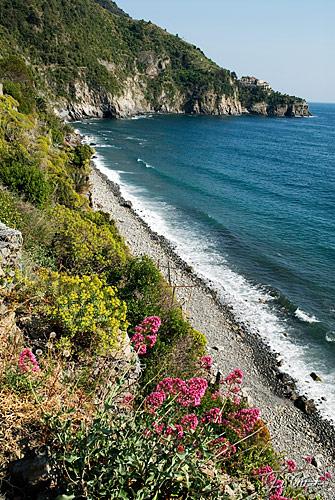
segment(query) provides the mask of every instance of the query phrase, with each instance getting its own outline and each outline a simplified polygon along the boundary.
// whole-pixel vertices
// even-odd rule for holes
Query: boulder
[[[313,399],[308,400],[305,396],[300,396],[294,401],[294,405],[304,413],[308,415],[310,415],[316,412],[317,410],[315,403]]]
[[[321,377],[314,372],[313,371],[310,375],[310,376],[313,380],[318,382],[322,382],[322,381]]]

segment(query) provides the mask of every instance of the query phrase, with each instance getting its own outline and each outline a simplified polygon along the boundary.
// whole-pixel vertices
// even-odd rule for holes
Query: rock
[[[122,202],[121,205],[123,207],[131,209],[132,208],[132,204],[131,201],[127,200],[126,200]]]
[[[224,350],[225,349],[221,346],[215,346],[217,345],[211,347],[211,349],[212,349],[219,352],[223,352]]]
[[[321,454],[316,454],[318,455],[313,456],[311,463],[314,467],[319,468],[323,467],[324,458],[323,457]]]
[[[26,486],[35,487],[39,484],[48,480],[48,475],[50,471],[50,467],[46,455],[38,455],[17,460],[11,463],[8,468],[11,483],[18,486]]]
[[[296,384],[294,380],[289,374],[282,372],[277,372],[276,377],[281,381],[284,386],[287,386],[294,390],[295,388],[296,390]]]
[[[313,380],[318,382],[322,382],[322,380],[320,376],[319,376],[314,372],[313,371],[310,375],[310,376]]]
[[[241,395],[244,400],[250,407],[253,406],[253,401],[252,397],[251,397],[249,392],[249,388],[245,387],[241,389]]]
[[[309,400],[304,396],[300,396],[294,401],[294,405],[299,409],[305,413],[305,414],[310,415],[316,412],[317,410],[315,403],[313,399]]]

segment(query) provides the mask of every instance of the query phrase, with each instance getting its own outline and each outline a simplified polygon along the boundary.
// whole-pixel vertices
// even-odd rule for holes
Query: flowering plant
[[[151,316],[145,318],[140,324],[135,327],[135,333],[132,338],[131,341],[138,355],[143,355],[147,353],[147,349],[152,347],[156,344],[158,331],[161,325],[161,319],[156,316]]]

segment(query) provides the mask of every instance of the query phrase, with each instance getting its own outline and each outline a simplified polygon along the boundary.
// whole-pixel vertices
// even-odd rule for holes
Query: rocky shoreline
[[[252,333],[242,324],[237,323],[230,308],[221,302],[218,293],[207,283],[176,253],[172,244],[164,237],[156,233],[133,209],[131,203],[123,198],[119,186],[111,180],[93,164],[91,179],[91,203],[94,208],[110,213],[120,233],[125,239],[132,253],[137,256],[145,254],[150,256],[157,264],[166,278],[175,289],[176,296],[191,324],[206,335],[208,342],[208,349],[215,362],[218,372],[224,374],[236,367],[242,368],[245,373],[245,395],[252,405],[260,406],[264,419],[268,424],[276,448],[297,461],[301,466],[304,462],[302,456],[311,455],[316,457],[315,462],[321,469],[335,464],[335,430],[331,423],[323,419],[315,407],[314,402],[297,393],[294,379],[288,374],[281,372],[277,354],[272,351],[257,334]],[[305,480],[314,482],[317,478],[320,471],[312,464],[304,473]],[[335,485],[327,484],[324,492],[325,498],[333,499],[335,495]]]

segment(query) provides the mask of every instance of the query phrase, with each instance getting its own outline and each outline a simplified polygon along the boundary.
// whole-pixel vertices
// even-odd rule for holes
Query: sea
[[[310,108],[313,116],[309,118],[275,118],[245,115],[236,117],[169,115],[146,115],[120,120],[87,120],[75,124],[87,142],[95,145],[97,166],[114,181],[120,185],[123,196],[131,201],[135,210],[154,230],[171,241],[179,255],[220,294],[222,301],[231,307],[236,319],[247,327],[248,331],[257,332],[282,361],[282,369],[296,378],[299,390],[316,401],[321,414],[335,423],[335,104],[311,103]],[[317,383],[309,376],[313,371],[323,380]]]

